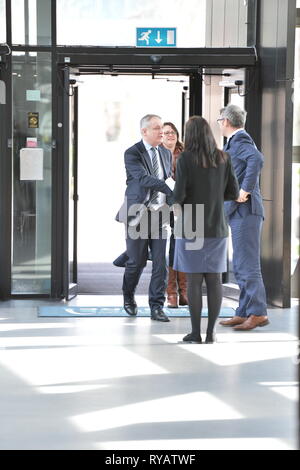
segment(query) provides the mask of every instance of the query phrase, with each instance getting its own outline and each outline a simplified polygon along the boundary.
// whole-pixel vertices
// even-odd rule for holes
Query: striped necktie
[[[159,177],[159,167],[157,155],[157,151],[155,147],[151,147],[152,161],[152,165],[154,174],[158,179]]]
[[[151,147],[152,161],[153,172],[155,176],[155,177],[159,178],[159,167],[158,160],[157,151],[155,147]],[[154,204],[158,203],[158,191],[154,191],[150,201],[150,204]]]

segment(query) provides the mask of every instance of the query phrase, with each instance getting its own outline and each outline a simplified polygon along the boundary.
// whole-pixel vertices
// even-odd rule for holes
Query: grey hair
[[[161,117],[157,115],[153,114],[147,114],[141,119],[140,124],[140,129],[146,128],[148,127],[150,122],[152,118],[156,118],[161,119]]]
[[[233,128],[244,128],[246,121],[247,112],[236,105],[230,104],[220,110],[220,114],[223,118],[227,118]]]

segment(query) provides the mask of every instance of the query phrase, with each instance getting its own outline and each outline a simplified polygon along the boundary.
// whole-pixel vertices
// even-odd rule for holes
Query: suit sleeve
[[[176,181],[173,193],[173,196],[174,202],[182,205],[186,197],[187,191],[187,187],[188,179],[187,170],[184,159],[181,157],[177,159],[176,170]]]
[[[263,165],[263,157],[262,155],[253,144],[247,142],[239,146],[237,150],[236,157],[246,163],[246,169],[244,178],[240,185],[241,189],[247,192],[251,193],[255,186]]]
[[[224,193],[224,200],[227,201],[231,200],[235,200],[238,198],[239,194],[239,184],[233,168],[230,156],[227,154],[228,155],[227,168],[227,181]]]
[[[140,159],[139,153],[132,150],[125,151],[125,167],[128,175],[130,175],[133,179],[137,179],[141,186],[151,190],[155,190],[164,193],[169,196],[172,192],[165,182],[155,177],[148,174]]]

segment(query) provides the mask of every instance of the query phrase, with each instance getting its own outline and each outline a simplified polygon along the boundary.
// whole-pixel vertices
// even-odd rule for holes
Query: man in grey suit
[[[126,185],[125,200],[115,219],[124,223],[127,231],[126,244],[126,253],[121,255],[122,263],[113,262],[117,265],[125,264],[125,269],[122,288],[123,292],[125,311],[132,316],[137,314],[137,306],[134,294],[143,270],[147,262],[149,248],[151,249],[152,265],[152,273],[149,288],[149,304],[151,311],[151,319],[168,323],[169,319],[163,310],[165,295],[167,274],[166,257],[167,227],[169,211],[169,207],[172,203],[172,191],[164,181],[171,175],[172,156],[171,152],[162,146],[163,128],[163,123],[159,115],[149,114],[141,118],[140,125],[142,140],[125,151]]]
[[[263,163],[263,155],[259,151],[251,137],[244,129],[247,113],[237,106],[229,104],[226,108],[222,109],[218,120],[222,133],[228,139],[224,149],[230,156],[240,187],[239,198],[235,201],[225,202],[225,210],[231,230],[232,237],[234,274],[240,289],[239,304],[233,319],[221,321],[220,324],[224,326],[231,326],[236,330],[251,330],[257,327],[262,327],[268,324],[266,294],[261,272],[260,257],[260,241],[264,212],[259,184],[259,179]]]

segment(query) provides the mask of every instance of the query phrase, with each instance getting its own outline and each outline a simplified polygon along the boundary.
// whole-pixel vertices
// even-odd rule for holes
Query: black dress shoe
[[[124,294],[124,309],[128,315],[132,316],[136,316],[138,312],[137,304],[136,303],[133,296],[125,296]]]
[[[183,341],[185,342],[192,343],[196,343],[200,344],[202,343],[202,339],[200,335],[198,336],[194,334],[190,333],[191,334],[187,334],[184,338],[183,336]]]
[[[129,258],[126,252],[126,251],[119,255],[113,262],[113,264],[118,267],[126,267],[126,262],[127,262]]]
[[[168,322],[170,321],[166,314],[163,312],[162,308],[156,308],[152,310],[151,311],[151,319],[163,322]]]

